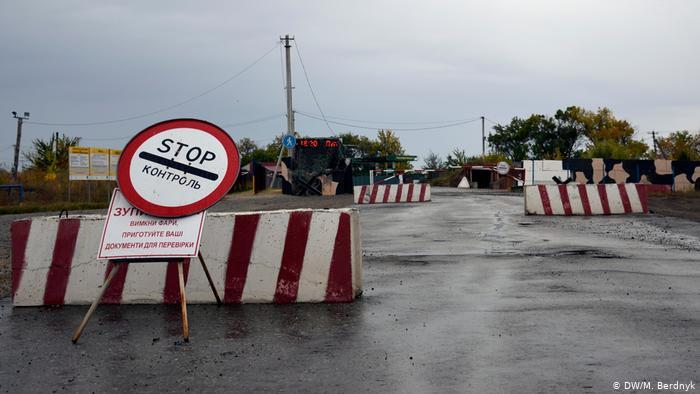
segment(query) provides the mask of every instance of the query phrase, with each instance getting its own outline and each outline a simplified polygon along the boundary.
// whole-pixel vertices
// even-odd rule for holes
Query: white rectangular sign
[[[89,167],[90,161],[89,148],[83,147],[69,147],[69,180],[89,180]]]
[[[115,189],[112,198],[102,235],[97,259],[173,258],[180,257],[197,257],[205,216],[205,211],[193,215],[180,218],[161,218],[148,215],[131,205],[123,196],[119,189]]]

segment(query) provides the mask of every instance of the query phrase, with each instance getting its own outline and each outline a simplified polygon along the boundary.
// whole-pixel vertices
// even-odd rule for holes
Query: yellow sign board
[[[117,167],[118,161],[122,151],[121,150],[117,150],[111,149],[110,152],[110,162],[109,179],[112,180],[116,180],[117,174]]]
[[[108,180],[110,167],[109,162],[109,149],[100,148],[96,148],[90,147],[90,179],[95,180]]]
[[[88,180],[90,173],[90,148],[84,147],[69,147],[69,180]]]
[[[91,147],[69,147],[69,180],[116,180],[117,165],[121,151],[112,149]]]

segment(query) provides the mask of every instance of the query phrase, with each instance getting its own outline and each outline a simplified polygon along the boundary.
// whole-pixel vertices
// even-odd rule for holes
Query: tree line
[[[594,112],[574,105],[562,110],[557,110],[553,116],[534,114],[527,118],[514,117],[509,124],[504,125],[498,124],[493,127],[494,132],[487,139],[492,151],[503,155],[510,160],[539,159],[594,158],[629,159],[651,159],[662,158],[676,160],[700,160],[700,133],[692,133],[686,130],[676,131],[667,136],[656,140],[656,146],[652,149],[638,137],[634,128],[628,121],[616,118],[609,108],[600,108]]]

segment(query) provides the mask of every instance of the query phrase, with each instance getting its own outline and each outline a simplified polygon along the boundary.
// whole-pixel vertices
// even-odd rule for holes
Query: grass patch
[[[43,204],[37,203],[20,203],[19,205],[7,206],[0,206],[0,215],[29,213],[42,212],[54,212],[57,214],[66,209],[68,212],[86,210],[109,208],[109,203],[105,202],[93,203],[77,202],[75,203],[47,203]]]

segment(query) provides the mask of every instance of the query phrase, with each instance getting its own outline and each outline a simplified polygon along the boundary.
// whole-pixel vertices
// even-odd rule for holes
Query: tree
[[[561,152],[563,144],[554,120],[550,117],[543,115],[538,115],[532,114],[524,123],[525,130],[523,134],[530,134],[530,144],[532,156],[544,159],[561,159],[562,154]]]
[[[487,139],[490,146],[495,152],[505,155],[509,160],[523,160],[531,157],[531,137],[529,127],[526,123],[526,121],[515,116],[509,124],[505,126],[498,124],[493,127],[494,132]]]
[[[684,160],[689,161],[696,160],[700,160],[700,133],[692,134],[686,130],[676,131],[666,137],[657,139],[657,146],[659,150],[658,158],[665,158],[671,160]]]
[[[634,139],[635,131],[629,122],[615,118],[610,109],[604,107],[599,109],[595,112],[591,111],[581,110],[576,114],[578,121],[582,123],[585,130],[585,136],[588,138],[589,142],[584,156],[591,158],[636,159],[645,157],[649,147],[642,141]]]
[[[468,159],[464,150],[460,150],[455,147],[451,153],[447,155],[445,164],[449,167],[461,167],[467,163]]]
[[[424,168],[427,169],[438,169],[442,168],[444,164],[442,158],[437,154],[430,151],[428,155],[427,156],[423,158],[424,164],[425,162]]]
[[[32,142],[32,151],[23,154],[25,158],[30,164],[29,169],[34,169],[54,174],[61,170],[68,170],[69,150],[70,147],[79,145],[80,141],[80,137],[69,137],[64,134],[57,137],[54,133],[49,140],[35,139]]]
[[[581,107],[571,106],[563,110],[557,110],[554,117],[556,124],[555,126],[557,131],[556,141],[553,147],[557,154],[555,158],[559,159],[570,158],[580,155],[578,149],[585,137],[586,133],[585,125],[580,120]]]
[[[351,156],[355,158],[376,156],[376,155],[379,150],[379,144],[377,141],[361,135],[357,135],[350,132],[339,134],[339,138],[341,138],[344,146],[348,147],[348,146],[352,147],[353,154]]]
[[[250,155],[254,151],[259,148],[255,141],[248,137],[244,137],[239,140],[236,144],[241,157],[246,157]]]
[[[403,155],[405,152],[401,144],[399,137],[390,129],[384,130],[379,130],[377,134],[378,146],[379,150],[383,156],[396,155]]]
[[[575,106],[571,106],[563,110],[557,110],[553,118],[538,114],[533,114],[526,119],[514,117],[508,125],[496,125],[493,132],[487,140],[494,152],[505,155],[509,160],[521,160],[533,157],[537,159],[563,159],[583,156],[597,158],[634,159],[644,157],[648,149],[646,143],[634,139],[635,130],[627,121],[616,119],[610,110],[605,107],[591,112]],[[585,153],[579,149],[583,143],[587,143]]]

